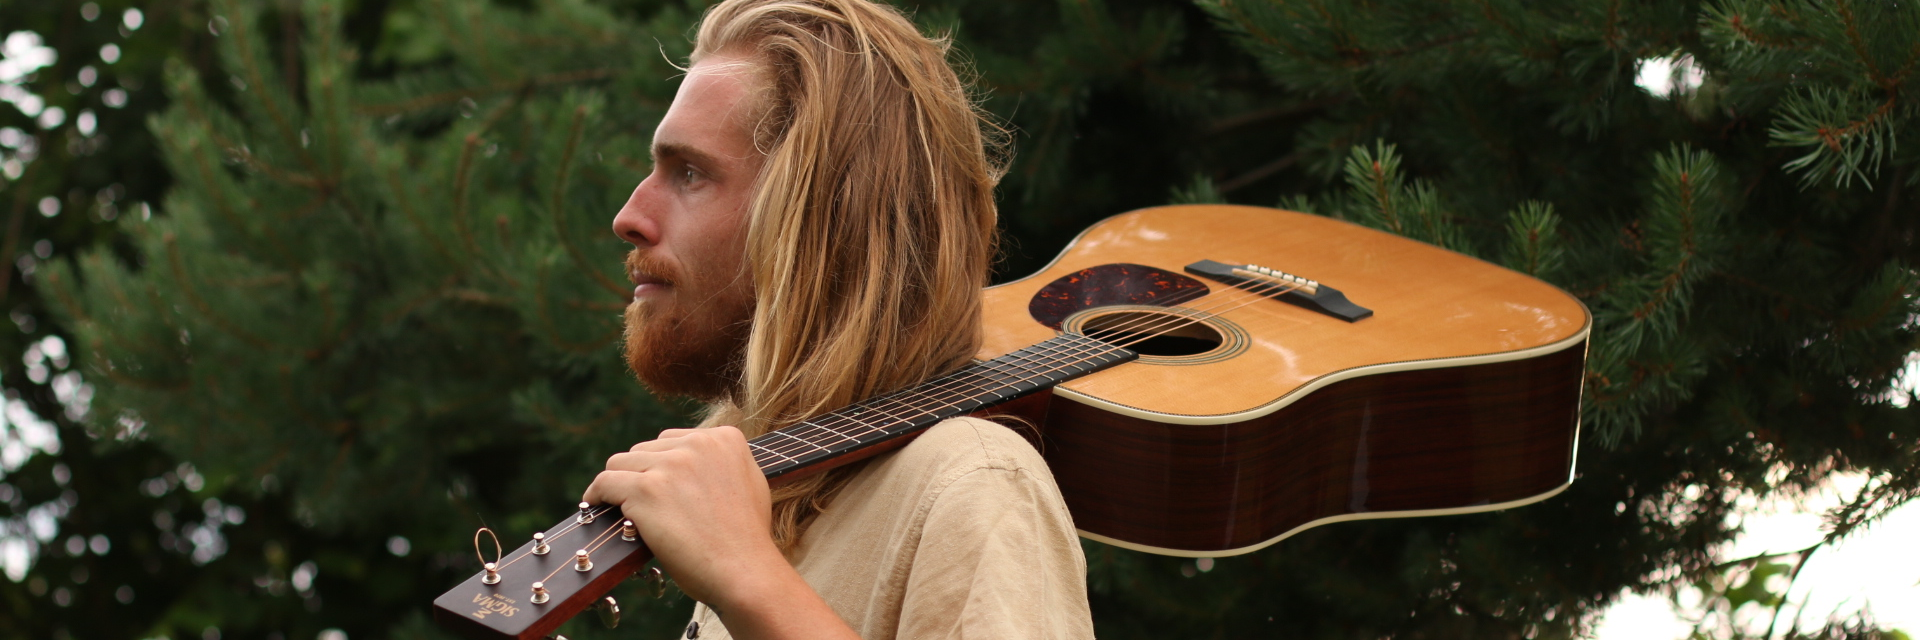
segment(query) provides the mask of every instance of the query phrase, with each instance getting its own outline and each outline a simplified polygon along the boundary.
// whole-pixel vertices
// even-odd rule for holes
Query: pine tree
[[[1096,622],[1101,637],[1568,637],[1580,633],[1623,588],[1649,590],[1696,581],[1735,597],[1728,570],[1776,566],[1781,558],[1726,561],[1709,550],[1734,534],[1727,519],[1737,496],[1804,489],[1841,470],[1872,474],[1869,490],[1835,516],[1836,537],[1916,495],[1920,429],[1890,386],[1914,345],[1912,88],[1920,14],[1906,5],[1740,2],[1690,4],[1063,0],[1054,4],[942,0],[907,5],[923,28],[950,34],[978,76],[986,105],[1014,130],[1014,164],[999,196],[1010,240],[999,278],[1023,276],[1092,220],[1169,200],[1280,205],[1353,220],[1533,273],[1580,296],[1595,311],[1578,482],[1541,504],[1471,517],[1343,523],[1209,564],[1086,544]],[[47,331],[66,336],[75,366],[96,389],[84,430],[67,428],[59,460],[137,460],[69,466],[80,505],[30,571],[42,591],[0,582],[25,634],[192,636],[218,625],[227,637],[309,637],[331,626],[355,638],[436,633],[425,619],[426,601],[473,570],[470,534],[484,522],[510,541],[561,514],[608,453],[686,421],[686,408],[647,397],[616,357],[621,245],[604,231],[609,218],[646,170],[646,141],[674,88],[700,2],[496,4],[447,1],[174,4],[184,54],[165,67],[168,103],[150,125],[173,181],[148,219],[122,215],[87,232],[126,238],[84,251],[63,250],[28,282],[52,313],[33,312]],[[629,621],[618,635],[672,638],[688,602],[623,597]],[[6,480],[32,496],[12,512],[61,497],[50,477],[57,456],[38,454]],[[61,552],[71,532],[113,531],[113,563]],[[1670,64],[1674,88],[1654,94],[1635,85],[1640,72]],[[40,389],[35,411],[61,420],[45,386],[24,385],[10,364],[8,389]],[[84,607],[47,609],[48,585],[77,592]],[[133,583],[134,606],[110,601],[115,585]]]
[[[134,258],[101,249],[40,271],[40,280],[98,389],[84,441],[157,443],[191,464],[149,481],[158,495],[188,483],[188,500],[205,499],[206,517],[133,528],[123,544],[158,560],[189,548],[196,564],[218,562],[220,569],[146,577],[140,591],[165,612],[128,632],[191,636],[212,625],[232,634],[310,636],[329,625],[362,634],[389,629],[429,630],[425,603],[471,569],[471,535],[478,525],[523,535],[564,512],[607,455],[686,419],[683,409],[654,402],[631,381],[617,355],[623,246],[603,229],[646,167],[646,137],[673,93],[671,60],[686,57],[688,10],[669,6],[625,19],[584,3],[546,3],[528,10],[452,2],[392,8],[377,17],[404,48],[371,51],[346,38],[341,3],[215,3],[201,17],[218,54],[210,70],[171,60],[164,79],[171,106],[150,125],[176,181],[150,219],[119,219]],[[658,636],[684,622],[685,599],[627,605]],[[123,625],[77,616],[32,627],[89,636]],[[232,599],[235,590],[262,594],[264,603]],[[228,495],[247,506],[230,512]]]

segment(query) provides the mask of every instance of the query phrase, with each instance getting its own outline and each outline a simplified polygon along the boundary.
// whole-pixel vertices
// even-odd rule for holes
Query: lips
[[[638,270],[630,270],[629,275],[630,281],[637,285],[659,284],[662,285],[669,284],[666,280],[645,272]]]
[[[650,293],[662,292],[673,285],[673,279],[663,274],[670,274],[669,265],[653,257],[636,250],[628,253],[625,262],[629,279],[635,286],[633,293],[635,300]]]
[[[629,280],[635,284],[633,292],[634,298],[640,298],[648,293],[662,290],[672,285],[668,280],[637,269],[631,269],[629,273]]]

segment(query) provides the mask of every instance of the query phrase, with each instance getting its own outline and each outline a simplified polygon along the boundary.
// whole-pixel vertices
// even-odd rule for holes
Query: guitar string
[[[1099,330],[1104,333],[1132,331],[1147,331],[1145,326],[1156,322],[1160,325],[1154,329],[1169,327],[1169,331],[1215,316],[1210,311],[1238,301],[1246,301],[1233,308],[1292,291],[1301,287],[1284,283],[1251,280],[1243,283],[1229,283],[1233,288],[1243,291],[1250,291],[1244,285],[1268,289],[1281,288],[1286,290],[1276,293],[1272,291],[1258,291],[1254,295],[1231,299],[1227,299],[1209,309],[1196,309],[1176,306],[1167,308],[1184,309],[1194,314],[1188,315],[1169,313],[1158,310],[1141,311],[1149,316],[1130,325],[1121,324]],[[834,429],[829,425],[809,420],[797,426],[801,429],[790,428],[771,432],[787,436],[799,445],[764,445],[755,441],[755,447],[789,462],[798,462],[794,455],[808,455],[807,448],[818,452],[832,451],[811,440],[801,438],[796,434],[808,433],[809,437],[819,435],[817,429],[823,430],[845,440],[857,444],[860,440]],[[959,370],[931,384],[919,385],[916,389],[902,390],[916,392],[908,395],[884,396],[868,402],[876,407],[888,402],[901,403],[911,400],[924,400],[934,393],[956,391],[951,387],[941,386],[947,379],[970,376],[980,378],[982,382],[997,386],[1007,386],[1003,379],[984,379],[982,374],[999,367],[992,360],[977,366]],[[888,432],[886,428],[873,426],[839,412],[822,418],[835,418],[860,424],[868,432],[860,435]],[[1097,348],[1110,349],[1115,345],[1082,335],[1078,335]],[[1158,333],[1148,333],[1121,346],[1130,346],[1144,340],[1163,335],[1165,331]],[[932,414],[926,408],[908,405],[901,407],[917,414]],[[1069,355],[1077,357],[1086,345],[1069,345],[1077,352]],[[1058,352],[1047,354],[1045,350],[1055,348],[1050,346],[1032,354],[1058,356]],[[1085,363],[1086,359],[1065,362],[1069,366]],[[900,418],[887,411],[875,412],[899,420]],[[1040,372],[1039,378],[1060,369],[1056,368]],[[770,459],[762,461],[757,453],[756,462],[767,463],[776,462]],[[1016,385],[1032,378],[1021,378],[1012,383]],[[1211,291],[1199,290],[1200,296],[1210,295]],[[941,402],[942,406],[953,407],[952,402]],[[983,389],[975,384],[971,390],[976,391]],[[963,401],[968,398],[963,396],[957,401]],[[1054,361],[1042,364],[1058,364]],[[1073,336],[1078,334],[1062,334],[1066,336]]]
[[[1001,366],[992,360],[957,370],[925,383],[865,400],[851,407],[813,418],[791,427],[770,432],[763,435],[781,434],[798,443],[801,448],[786,444],[769,445],[754,441],[754,447],[765,453],[791,461],[795,460],[790,454],[805,455],[803,447],[823,451],[828,450],[798,435],[817,436],[822,431],[856,444],[860,442],[859,436],[886,433],[886,429],[868,423],[862,419],[876,416],[898,420],[902,418],[893,411],[914,408],[909,405],[889,408],[888,403],[898,404],[926,398],[930,389],[946,390],[946,385],[970,376],[979,377],[982,370]],[[1036,345],[1014,352],[1015,359],[1043,356],[1044,349],[1034,350]],[[863,431],[852,435],[834,428],[854,427]],[[865,412],[862,416],[856,417],[848,413],[849,409]],[[1075,350],[1083,349],[1083,345],[1066,345]],[[1025,355],[1019,352],[1033,350]]]
[[[1239,283],[1227,283],[1231,289],[1250,293],[1239,297],[1243,302],[1230,308],[1218,309],[1235,300],[1224,300],[1213,308],[1218,310],[1177,307],[1180,302],[1207,297],[1214,292],[1207,289],[1188,290],[1196,294],[1186,298],[1172,301],[1165,309],[1185,309],[1192,315],[1185,315],[1156,310],[1136,310],[1148,317],[1099,329],[1089,333],[1112,335],[1118,333],[1142,333],[1149,330],[1146,325],[1159,320],[1160,325],[1152,328],[1156,333],[1146,333],[1127,343],[1116,345],[1085,334],[1062,334],[1062,337],[1077,337],[1094,343],[1090,345],[1073,344],[1049,346],[1018,357],[1024,359],[1035,357],[1057,357],[1063,355],[1060,347],[1066,347],[1066,357],[1079,357],[1094,349],[1107,348],[1107,353],[1093,353],[1092,358],[1110,354],[1114,348],[1123,348],[1211,318],[1258,301],[1298,290],[1300,286],[1250,280]],[[984,370],[997,370],[1001,366],[992,359],[977,366],[964,368],[942,378],[959,378],[971,374],[980,380],[967,390],[977,391],[986,388],[977,385],[981,383],[1005,387],[1040,378],[1065,368],[1057,367],[1026,378],[1019,378],[1010,384],[997,377],[987,378]],[[608,528],[589,542],[589,555],[613,540],[612,534],[620,529],[618,524],[610,523]],[[546,541],[550,548],[584,524],[576,520]],[[895,397],[883,396],[877,400],[898,402],[928,398],[928,387],[921,385],[922,392],[914,395],[919,397]],[[855,443],[860,441],[823,425],[808,421],[801,424],[821,429]],[[824,417],[843,417],[867,429],[870,433],[887,433],[885,428],[873,426],[847,416],[830,415]],[[830,451],[800,439],[786,429],[769,433],[780,433],[822,451]],[[530,548],[495,569],[503,570],[531,553]],[[608,505],[591,514],[596,519],[614,510]],[[795,449],[777,450],[761,446],[761,450],[778,455]],[[1066,366],[1082,364],[1093,358],[1065,361]],[[938,392],[964,391],[950,387],[935,387]],[[1010,373],[1015,376],[1032,372],[1016,370],[1012,372],[1000,371],[995,373]],[[1253,290],[1263,288],[1286,288],[1279,292]],[[883,411],[883,415],[899,421],[899,417]],[[948,402],[935,400],[945,407],[956,406]],[[1042,361],[1041,365],[1062,363],[1060,361]],[[558,573],[558,567],[546,579]],[[933,413],[922,409],[920,413]],[[957,400],[968,399],[964,396]]]
[[[1011,362],[1002,363],[1003,357],[956,371],[946,376],[910,389],[864,401],[873,412],[887,417],[900,418],[884,408],[886,403],[898,404],[927,399],[932,393],[956,391],[949,384],[957,379],[971,377],[969,390],[977,391],[983,388],[980,383],[998,386],[1009,384],[1001,377],[989,374],[1013,375],[1016,379],[1011,385],[1033,379],[1019,377],[1032,371],[1005,371],[1003,366],[1015,364]],[[1015,360],[1042,358],[1041,366],[1064,363],[1070,366],[1083,363],[1086,359],[1061,361],[1058,357],[1065,355],[1071,358],[1085,355],[1089,348],[1103,350],[1094,357],[1109,354],[1115,345],[1077,334],[1064,334],[1059,337],[1078,337],[1088,344],[1055,344],[1040,346],[1025,354],[1014,352]],[[818,450],[827,450],[809,441],[800,439],[795,435],[812,431],[809,435],[818,435],[818,430],[823,430],[847,441],[856,443],[860,440],[832,428],[848,422],[857,423],[867,432],[859,435],[885,433],[886,429],[872,426],[848,415],[844,410],[804,422],[796,429],[791,427],[774,432],[800,442],[801,446]],[[1178,315],[1152,311],[1147,313],[1148,317],[1127,325],[1118,325],[1101,330],[1110,331],[1138,330],[1144,325],[1156,322],[1178,322]],[[792,461],[792,457],[784,454],[796,452],[790,445],[768,445],[763,447],[766,452]],[[1248,284],[1267,289],[1287,286],[1279,283],[1252,281]],[[838,419],[842,424],[829,424],[818,422],[821,418]],[[1208,317],[1205,310],[1188,310],[1198,312],[1202,320]],[[1056,368],[1038,372],[1042,375],[1060,370]],[[1210,294],[1208,290],[1198,290],[1199,297]],[[913,410],[918,409],[909,404],[898,408]],[[1273,295],[1272,291],[1260,291],[1261,296]],[[913,413],[924,413],[926,409],[919,409]],[[1060,350],[1064,347],[1069,353],[1063,354]],[[1230,304],[1234,300],[1226,300],[1222,304]],[[1175,320],[1164,320],[1171,315]],[[952,403],[941,403],[951,408]]]
[[[576,519],[551,538],[545,541],[550,547],[584,524]],[[517,555],[505,564],[496,567],[496,571],[503,571],[518,560],[531,554],[532,548]],[[599,511],[590,514],[592,518],[596,520],[601,516],[613,510],[613,506],[602,506]]]
[[[565,528],[558,532],[550,539],[546,541],[550,547],[559,543],[573,532],[583,525],[577,521],[568,524]],[[500,571],[505,569],[531,553],[531,548],[527,551],[522,552],[498,567],[496,567],[496,571]],[[592,517],[597,518],[605,515],[613,510],[611,507],[603,507],[592,513]],[[602,545],[606,542],[600,538],[611,539],[611,536],[607,536],[605,530],[601,534],[594,537]],[[610,526],[606,531],[612,531],[618,528],[616,526]],[[588,544],[592,545],[595,543],[591,542]],[[549,574],[549,578],[553,574]]]
[[[604,536],[610,539],[609,535],[619,529],[618,523],[610,523],[608,529],[597,536],[582,548],[597,550],[597,547],[595,543],[599,543]],[[568,563],[563,562],[539,582],[544,583],[550,580],[563,569],[568,568]],[[589,559],[591,556],[591,551],[589,551]]]
[[[1057,347],[1066,346],[1074,353],[1065,354],[1070,360],[1043,362],[1042,366],[1049,364],[1064,364],[1064,366],[1042,371],[1038,375],[1008,383],[999,378],[987,378],[982,374],[1000,368],[994,360],[957,371],[930,385],[919,385],[915,393],[896,397],[884,396],[869,402],[877,407],[887,402],[904,403],[908,401],[933,399],[944,407],[955,407],[954,403],[930,397],[937,393],[950,393],[958,391],[979,391],[984,389],[1014,385],[1047,375],[1110,353],[1114,346],[1123,348],[1214,317],[1222,313],[1299,289],[1301,285],[1248,279],[1240,283],[1226,283],[1233,289],[1251,294],[1225,299],[1207,309],[1171,306],[1163,309],[1183,309],[1189,313],[1183,314],[1156,309],[1136,311],[1148,317],[1096,330],[1098,334],[1139,333],[1137,338],[1119,345],[1083,334],[1063,334],[1063,336],[1077,336],[1093,344],[1089,345],[1053,345],[1036,351],[1031,356],[1062,356]],[[786,436],[798,445],[763,445],[755,442],[757,448],[790,462],[798,462],[796,455],[803,456],[813,452],[832,452],[829,448],[798,436],[803,433],[814,437],[820,429],[855,444],[861,440],[831,428],[837,426],[807,421],[802,423],[803,429],[785,429],[772,432]],[[857,423],[867,431],[862,436],[888,432],[887,428],[874,426],[838,412],[823,418],[839,418],[843,421]],[[945,386],[946,378],[967,377],[977,378],[966,390]],[[934,414],[926,408],[906,404],[900,408],[916,414]],[[1109,351],[1082,358],[1088,346]],[[1212,291],[1201,289],[1191,299],[1208,296]],[[763,461],[758,453],[755,461],[765,466],[776,461],[770,459]],[[896,420],[902,419],[888,411],[875,411]],[[963,396],[949,400],[963,402],[973,396]],[[1229,308],[1221,309],[1236,302],[1240,303]],[[1025,372],[1015,371],[1016,377]]]
[[[1069,337],[1076,337],[1093,342],[1091,345],[1081,345],[1073,344],[1065,345],[1071,352],[1068,357],[1075,357],[1080,355],[1088,349],[1088,347],[1109,349],[1108,353],[1095,353],[1094,356],[1107,355],[1113,349],[1129,346],[1143,340],[1162,335],[1167,331],[1180,328],[1177,326],[1158,333],[1145,335],[1131,342],[1119,345],[1104,342],[1092,337],[1079,334],[1063,334]],[[612,541],[621,527],[620,523],[609,522],[607,528],[587,543],[586,548],[590,556]],[[1161,312],[1156,310],[1144,311],[1150,316],[1170,316],[1175,324],[1181,320],[1186,320],[1185,326],[1205,319],[1202,315],[1213,312],[1188,308],[1187,310],[1196,314],[1196,316],[1186,316]],[[1148,331],[1144,326],[1157,318],[1148,318],[1132,323],[1134,326],[1119,325],[1102,329],[1099,331],[1110,333],[1115,333],[1123,330],[1136,331]],[[546,541],[550,548],[584,525],[577,520],[554,535],[553,539]],[[1247,301],[1232,308],[1237,308],[1273,295],[1281,295],[1299,287],[1294,287],[1278,293],[1257,292],[1247,296],[1243,296]],[[987,362],[985,367],[972,367],[950,374],[943,378],[957,378],[957,374],[974,373],[976,377],[980,377],[978,369],[993,369],[992,361]],[[1053,347],[1049,347],[1021,357],[1048,355],[1055,356],[1061,355],[1058,349]],[[503,570],[531,553],[531,548],[529,551],[519,554],[505,564],[497,567],[496,571]],[[1043,377],[1064,367],[1057,368],[1041,372],[1036,376],[1018,379],[1013,384],[1028,381],[1037,377]],[[608,506],[592,512],[592,516],[596,519],[613,511],[612,507]],[[564,564],[557,567],[540,581],[544,584],[566,567]],[[1010,386],[1001,379],[995,378],[989,379],[983,378],[981,382]],[[1199,290],[1198,294],[1188,299],[1197,299],[1210,295],[1211,291]],[[1066,366],[1084,363],[1087,359],[1065,361]],[[1251,289],[1242,288],[1240,284],[1231,284],[1235,290],[1246,291],[1251,291]],[[862,424],[875,431],[884,433],[885,429]],[[906,400],[910,398],[888,398],[883,395],[884,400],[897,401]],[[943,392],[959,391],[960,390],[949,387],[938,389]],[[927,394],[923,392],[915,395],[924,399]],[[951,403],[941,402],[942,406],[953,407]],[[881,412],[890,417],[899,418],[887,412]],[[1160,326],[1164,327],[1168,324],[1163,321]],[[973,390],[978,390],[982,387],[974,386]],[[1017,376],[1022,372],[1017,371],[1013,374]],[[1050,364],[1062,364],[1056,361]],[[1231,309],[1219,311],[1221,313]],[[792,434],[785,434],[792,438]],[[833,432],[837,435],[842,435],[837,432]],[[1049,363],[1043,362],[1043,366]]]
[[[1025,378],[1018,377],[1031,371],[1017,371],[1012,373],[1017,379],[1012,383],[1007,383],[1003,378],[985,376],[986,372],[1001,368],[994,359],[973,367],[964,368],[928,384],[919,385],[915,388],[901,391],[910,393],[902,394],[898,392],[867,401],[874,412],[895,420],[902,420],[890,410],[879,409],[889,402],[901,404],[897,409],[905,409],[914,414],[933,414],[925,406],[914,407],[909,401],[929,399],[934,393],[949,393],[962,390],[946,385],[955,378],[974,377],[976,381],[968,383],[971,391],[1014,385],[1036,378],[1041,378],[1066,367],[1059,367],[1039,372],[1036,376]],[[861,441],[831,427],[838,426],[848,426],[821,423],[810,420],[802,423],[801,429],[788,428],[771,432],[786,436],[798,445],[765,445],[755,442],[756,448],[790,462],[797,462],[795,455],[803,456],[809,453],[806,449],[811,449],[815,452],[830,452],[831,450],[809,439],[802,439],[798,434],[806,433],[810,438],[821,430],[856,444]],[[1080,358],[1089,347],[1105,350],[1101,353],[1094,353],[1093,357],[1110,354],[1116,345],[1083,335],[1068,333],[1061,337],[1077,337],[1091,344],[1050,345],[1015,359],[1024,359],[1030,356],[1053,357],[1057,359],[1042,362],[1041,366],[1064,363],[1068,367],[1084,363],[1092,358]],[[1164,326],[1179,322],[1184,316],[1154,311],[1142,311],[1150,317],[1127,324],[1102,329],[1103,332],[1133,330],[1140,331],[1146,325],[1157,322]],[[856,423],[867,432],[860,435],[889,432],[885,427],[877,427],[845,414],[843,410],[821,418],[838,418],[843,422]],[[1243,283],[1228,283],[1234,290],[1249,291],[1241,285],[1249,284],[1261,288],[1285,288],[1286,284],[1256,281],[1250,281]],[[1275,294],[1270,291],[1262,291],[1240,299],[1255,301]],[[1062,355],[1059,351],[1060,346],[1066,346],[1070,352],[1067,357],[1080,359],[1061,361],[1056,358]],[[1191,299],[1212,294],[1210,290],[1200,289]],[[1208,317],[1207,310],[1184,309],[1200,314],[1199,320]],[[770,459],[762,461],[757,453],[755,462],[764,464],[776,462]],[[942,406],[955,407],[951,402],[942,402],[936,399]],[[1158,334],[1147,334],[1140,339],[1150,339]],[[1220,306],[1230,304],[1236,300],[1224,300]],[[972,396],[963,396],[953,400],[964,401]],[[990,386],[981,387],[983,383]]]
[[[1216,316],[1215,310],[1238,301],[1242,303],[1219,312],[1224,312],[1301,288],[1296,284],[1251,280],[1240,283],[1228,283],[1230,287],[1242,291],[1252,291],[1245,285],[1250,285],[1256,288],[1285,289],[1276,293],[1272,291],[1260,291],[1233,299],[1227,299],[1209,309],[1199,309],[1171,306],[1166,309],[1184,309],[1192,315],[1171,313],[1159,310],[1140,310],[1149,317],[1129,324],[1121,324],[1101,329],[1100,333],[1142,332],[1149,331],[1146,325],[1160,323],[1151,330],[1165,329],[1154,333],[1147,333],[1120,346],[1125,347]],[[797,434],[814,430],[789,428],[772,432],[787,436],[798,444],[797,448],[792,445],[780,445],[766,446],[755,442],[756,448],[791,462],[798,462],[794,455],[804,456],[810,453],[803,449],[811,449],[815,452],[831,452],[831,450],[807,439],[800,438]],[[938,386],[945,379],[937,379],[933,385],[923,384],[912,390],[918,393],[897,397],[883,396],[870,402],[876,406],[888,402],[901,403],[910,400],[927,400],[932,393],[958,391],[954,388]],[[979,366],[964,368],[951,374],[945,378],[972,376],[987,384],[1003,387],[1009,385],[999,378],[985,379],[982,374],[997,367],[992,360]],[[860,440],[830,428],[837,425],[828,425],[807,421],[798,426],[818,428],[855,444]],[[886,428],[873,426],[837,412],[825,418],[838,418],[860,424],[868,432],[863,435],[889,432]],[[1077,336],[1092,343],[1092,347],[1110,350],[1093,356],[1107,355],[1115,345],[1089,336],[1077,334],[1063,334],[1063,336]],[[912,413],[930,415],[934,412],[922,407],[916,407],[909,404],[900,408],[909,409]],[[1050,349],[1055,349],[1059,344],[1037,351],[1031,355],[1060,356],[1057,350],[1053,353],[1044,353]],[[1078,357],[1086,345],[1067,345],[1076,352],[1068,357]],[[1066,366],[1082,364],[1091,358],[1065,361]],[[1059,367],[1039,373],[1038,378],[1066,367]],[[899,421],[900,418],[886,411],[876,412]],[[762,461],[757,453],[755,462],[764,464],[777,462],[770,460]],[[1213,292],[1202,289],[1197,297],[1203,297]],[[1016,385],[1033,378],[1021,378],[1010,384]],[[951,402],[939,402],[942,406],[955,407]],[[969,390],[978,391],[984,388],[976,385]],[[963,396],[956,401],[964,401],[971,396]],[[1060,364],[1055,361],[1042,364]],[[1024,372],[1015,372],[1016,377]],[[818,435],[817,431],[808,436]]]

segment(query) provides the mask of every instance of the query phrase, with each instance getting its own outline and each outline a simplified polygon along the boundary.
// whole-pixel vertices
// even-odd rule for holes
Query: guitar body
[[[1069,330],[1100,326],[1100,316],[1153,307],[1195,285],[1179,276],[1184,266],[1206,258],[1271,267],[1334,287],[1374,314],[1356,321],[1266,298],[1215,310],[1238,291],[1218,282],[1203,281],[1214,293],[1181,305],[1216,314],[1184,333],[1198,336],[1160,355],[1144,352],[1138,360],[1065,382],[1046,394],[1017,401],[1004,410],[1042,424],[1041,446],[1082,535],[1109,544],[1165,555],[1201,557],[1229,556],[1260,549],[1306,528],[1336,521],[1490,511],[1535,502],[1560,492],[1572,480],[1589,315],[1579,300],[1535,278],[1426,244],[1324,217],[1255,207],[1198,205],[1143,209],[1113,217],[1089,229],[1040,273],[986,290],[987,335],[979,358],[990,359],[1056,335],[1055,323]]]

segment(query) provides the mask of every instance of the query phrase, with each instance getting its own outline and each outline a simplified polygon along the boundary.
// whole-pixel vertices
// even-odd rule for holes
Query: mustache
[[[676,284],[680,279],[673,269],[671,265],[642,252],[637,248],[629,251],[624,261],[629,277],[636,272],[645,274],[670,285]]]

